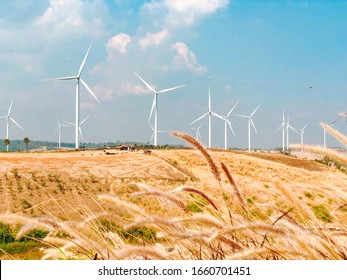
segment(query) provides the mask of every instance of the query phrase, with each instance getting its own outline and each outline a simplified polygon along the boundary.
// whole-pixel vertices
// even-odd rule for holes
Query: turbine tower
[[[216,115],[216,116],[224,121],[224,125],[225,141],[224,149],[227,150],[227,126],[229,126],[229,127],[232,132],[235,138],[235,134],[233,129],[231,123],[228,118],[239,102],[238,100],[236,103],[231,109],[226,116],[221,116],[217,114]]]
[[[91,48],[92,44],[93,43],[91,43],[79,69],[77,76],[61,77],[57,78],[47,79],[45,80],[76,80],[76,98],[75,96],[76,101],[75,122],[75,149],[79,149],[80,140],[79,135],[80,137],[80,130],[79,126],[80,124],[79,120],[80,118],[79,114],[80,104],[80,82],[94,98],[100,105],[100,102],[88,85],[84,81],[81,77],[82,72]]]
[[[9,113],[5,116],[0,118],[0,120],[2,119],[6,119],[7,121],[6,135],[6,139],[9,139],[9,124],[11,120],[14,124],[15,124],[22,130],[24,131],[24,129],[10,116],[13,104],[13,99],[12,99],[8,112]],[[7,151],[9,151],[9,145],[7,145]]]
[[[212,112],[211,107],[211,100],[210,87],[209,85],[208,92],[208,112],[207,112],[189,124],[190,125],[198,121],[207,116],[208,116],[209,120],[209,127],[208,144],[208,148],[211,148],[211,129],[212,125],[211,123],[212,115],[219,118],[221,117],[216,114],[217,113]]]
[[[154,132],[154,146],[157,146],[158,144],[158,140],[157,135],[159,131],[158,130],[158,96],[161,92],[162,93],[170,91],[186,86],[187,85],[182,85],[170,88],[165,89],[158,91],[154,90],[140,75],[134,71],[135,75],[145,84],[148,89],[154,93],[154,97],[150,114],[148,121],[149,124]],[[154,110],[154,128],[150,123],[152,116]]]
[[[255,109],[249,116],[236,114],[235,115],[240,117],[247,118],[248,120],[248,151],[252,150],[251,149],[251,125],[252,125],[255,132],[257,135],[257,131],[256,129],[253,121],[252,118],[255,113],[261,105],[260,103]]]

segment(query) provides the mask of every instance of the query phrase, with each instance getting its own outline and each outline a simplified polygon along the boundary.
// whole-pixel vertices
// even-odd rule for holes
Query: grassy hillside
[[[183,136],[188,141],[192,141],[197,149],[163,149],[153,150],[151,156],[140,151],[115,151],[107,154],[102,151],[91,151],[43,153],[4,153],[0,155],[1,166],[0,171],[0,221],[7,226],[7,234],[17,241],[19,248],[26,248],[20,240],[27,235],[36,241],[36,248],[44,248],[34,255],[8,250],[6,243],[1,248],[13,254],[3,254],[2,258],[96,259],[346,259],[347,211],[347,175],[333,165],[271,153],[250,153],[231,151],[206,150],[187,136]],[[32,229],[38,229],[47,235],[33,236]]]

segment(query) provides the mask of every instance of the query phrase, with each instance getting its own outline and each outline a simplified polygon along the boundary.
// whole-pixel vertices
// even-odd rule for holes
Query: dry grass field
[[[347,255],[347,174],[337,168],[311,160],[322,157],[308,152],[303,156],[307,159],[275,153],[263,152],[252,153],[231,151],[188,149],[158,149],[147,155],[140,151],[117,151],[107,154],[101,150],[86,151],[27,153],[0,153],[0,221],[14,232],[17,241],[35,228],[46,232],[41,240],[27,250],[12,252],[2,246],[0,258],[94,259],[346,259]],[[29,234],[34,241],[40,238]]]

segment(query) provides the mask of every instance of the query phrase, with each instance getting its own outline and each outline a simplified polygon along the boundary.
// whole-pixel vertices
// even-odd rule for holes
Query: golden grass
[[[143,184],[141,180],[132,178],[125,180],[115,179],[104,185],[109,193],[101,192],[92,201],[96,206],[91,210],[84,202],[84,197],[88,197],[77,181],[73,192],[75,204],[70,206],[81,220],[67,219],[68,213],[62,201],[55,201],[66,213],[64,220],[47,211],[49,217],[28,217],[22,214],[0,214],[0,220],[15,225],[22,225],[16,237],[21,237],[34,228],[44,228],[50,233],[41,241],[51,246],[45,252],[44,259],[171,259],[193,260],[200,259],[347,259],[347,249],[345,245],[347,241],[346,212],[342,211],[346,206],[345,191],[341,186],[344,181],[336,187],[339,191],[319,191],[312,186],[312,190],[330,197],[311,196],[312,198],[301,197],[310,181],[301,185],[282,170],[289,167],[279,164],[278,172],[264,160],[246,155],[239,156],[240,162],[235,161],[233,153],[225,154],[214,152],[214,157],[203,146],[190,136],[177,132],[173,134],[193,145],[202,158],[195,158],[193,163],[184,152],[180,155],[174,154],[176,160],[186,160],[191,167],[189,173],[194,174],[194,167],[202,162],[207,163],[209,174],[205,172],[196,180],[148,180]],[[328,222],[317,217],[312,206],[324,205],[334,221]],[[314,171],[296,169],[302,177],[313,178]],[[328,179],[316,178],[323,183],[328,182],[329,173],[324,173]],[[192,201],[200,207],[191,208],[187,207]],[[336,152],[336,159],[342,160],[341,155]],[[331,153],[332,151],[324,149],[319,152]],[[182,170],[189,168],[183,165]],[[328,198],[333,201],[329,205]],[[34,198],[31,204],[35,206]]]

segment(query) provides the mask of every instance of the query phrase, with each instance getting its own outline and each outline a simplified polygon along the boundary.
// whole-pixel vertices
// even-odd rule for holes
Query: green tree
[[[3,142],[6,146],[6,150],[8,151],[8,145],[10,144],[10,140],[8,139],[4,139]]]
[[[28,137],[25,137],[23,140],[23,141],[25,144],[26,148],[26,152],[27,152],[27,148],[28,144],[30,141]]]

